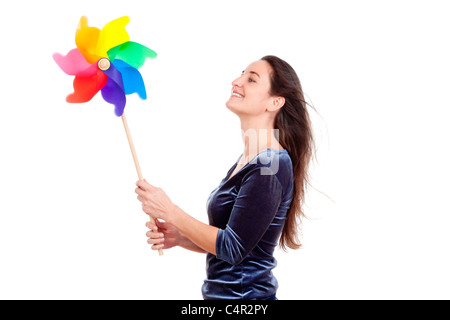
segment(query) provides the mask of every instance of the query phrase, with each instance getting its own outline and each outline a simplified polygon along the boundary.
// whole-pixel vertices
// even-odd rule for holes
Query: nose
[[[243,76],[241,76],[237,78],[232,82],[232,86],[241,87],[243,86]]]

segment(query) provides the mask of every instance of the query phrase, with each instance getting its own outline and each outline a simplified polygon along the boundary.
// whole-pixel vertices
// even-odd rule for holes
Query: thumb
[[[158,229],[158,231],[163,232],[165,232],[168,228],[168,226],[170,226],[167,222],[158,220],[159,219],[155,219],[155,223]]]
[[[159,228],[163,228],[164,227],[162,222],[160,222],[157,218],[153,219],[155,220],[155,223],[158,228],[159,230]]]

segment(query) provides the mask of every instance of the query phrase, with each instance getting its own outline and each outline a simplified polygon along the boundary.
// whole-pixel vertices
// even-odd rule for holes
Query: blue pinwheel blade
[[[138,94],[140,98],[145,100],[147,97],[145,86],[142,76],[138,70],[132,66],[123,61],[119,59],[115,59],[113,64],[121,74],[125,93],[127,95],[134,93]]]

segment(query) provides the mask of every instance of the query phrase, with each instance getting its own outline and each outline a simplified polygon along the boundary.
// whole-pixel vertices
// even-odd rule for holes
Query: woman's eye
[[[249,78],[248,81],[251,82],[257,82],[255,81],[251,78]]]

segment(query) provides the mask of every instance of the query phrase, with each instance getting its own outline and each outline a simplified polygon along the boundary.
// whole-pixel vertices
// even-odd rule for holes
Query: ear
[[[285,102],[285,98],[280,96],[275,97],[271,98],[270,104],[267,109],[267,111],[271,111],[271,112],[279,110],[280,108],[284,106]]]

